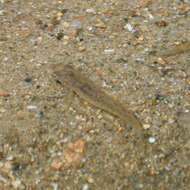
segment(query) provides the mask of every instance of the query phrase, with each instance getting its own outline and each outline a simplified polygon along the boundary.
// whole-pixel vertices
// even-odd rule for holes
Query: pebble
[[[62,164],[61,162],[57,162],[53,161],[51,164],[51,168],[53,168],[55,170],[59,170],[61,168]]]
[[[65,35],[64,35],[63,39],[65,40],[69,40],[69,36]]]
[[[99,19],[97,23],[98,24],[95,24],[96,27],[101,28],[106,28],[106,24],[102,21]]]
[[[148,14],[149,19],[153,20],[154,18],[155,17],[151,14]]]
[[[150,127],[150,125],[148,124],[144,124],[143,127],[145,129],[149,129]]]
[[[94,183],[94,179],[91,177],[89,177],[88,180],[89,183]]]
[[[71,32],[72,37],[77,37],[79,35],[80,29],[73,29]]]
[[[89,185],[88,184],[84,184],[84,187],[83,185],[82,190],[88,190],[89,189]]]
[[[6,109],[2,108],[0,108],[0,113],[2,113],[6,112]]]
[[[149,137],[149,143],[151,143],[151,144],[155,142],[157,140],[153,137]]]
[[[13,167],[12,166],[11,161],[8,161],[4,163],[4,169],[9,170]]]
[[[63,25],[66,29],[67,28],[70,26],[70,23],[66,22],[64,22]]]
[[[134,32],[134,29],[132,25],[128,23],[124,26],[124,29],[126,29],[131,32]]]
[[[26,77],[24,80],[25,82],[30,83],[32,80],[32,78],[30,77]]]
[[[56,35],[57,40],[61,40],[64,34],[62,33],[64,32],[61,32],[57,33],[57,37]]]
[[[104,52],[106,54],[113,54],[115,52],[114,49],[105,49]]]
[[[96,14],[95,10],[92,8],[88,8],[90,9],[86,9],[87,14],[88,13],[91,13]]]
[[[90,31],[94,29],[93,28],[92,26],[88,26],[88,30]]]
[[[8,161],[12,161],[14,158],[14,156],[12,155],[8,156],[7,159]]]
[[[38,109],[37,108],[37,106],[33,105],[29,105],[28,104],[27,109],[32,110]]]
[[[85,51],[86,48],[83,46],[81,46],[78,48],[79,52]]]
[[[51,183],[51,184],[53,188],[53,190],[58,190],[58,184],[56,183]]]
[[[5,36],[1,36],[3,37],[0,37],[0,41],[7,41],[9,39]]]
[[[2,10],[0,10],[0,16],[3,16],[4,15],[4,11]]]
[[[77,168],[81,166],[82,162],[82,158],[85,150],[85,142],[83,140],[79,139],[74,142],[69,142],[67,146],[67,147],[64,148],[62,154],[62,160],[63,164],[62,169],[67,169],[65,168],[73,167]]]
[[[1,169],[4,165],[4,163],[2,162],[0,162],[0,167]]]
[[[9,96],[9,93],[5,91],[1,91],[3,92],[0,92],[0,96],[4,96],[5,97]]]
[[[56,16],[58,17],[62,17],[63,15],[63,13],[62,12],[58,12]]]

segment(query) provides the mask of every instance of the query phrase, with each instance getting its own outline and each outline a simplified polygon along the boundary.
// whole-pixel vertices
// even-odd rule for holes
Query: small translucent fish
[[[156,53],[156,56],[161,57],[167,57],[183,53],[190,51],[190,42],[185,42],[187,43],[183,43],[175,47],[159,51]]]
[[[142,139],[142,125],[138,118],[135,116],[133,112],[124,107],[124,104],[121,103],[106,93],[98,86],[91,80],[84,75],[84,74],[79,71],[75,69],[70,65],[57,64],[52,66],[52,70],[58,80],[63,84],[67,84],[71,90],[72,90],[77,94],[84,100],[88,102],[92,105],[105,111],[113,115],[118,117],[123,123],[133,126],[138,137],[141,136]]]

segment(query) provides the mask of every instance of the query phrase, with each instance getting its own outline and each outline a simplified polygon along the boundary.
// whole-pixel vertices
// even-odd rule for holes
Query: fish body
[[[185,42],[187,43],[183,43],[179,45],[178,46],[163,50],[157,52],[156,55],[159,57],[167,57],[175,55],[184,53],[190,51],[190,42]]]
[[[61,83],[65,83],[80,97],[94,106],[103,110],[119,118],[126,124],[131,126],[134,127],[138,134],[139,133],[140,133],[142,129],[142,125],[138,118],[135,116],[133,112],[129,110],[121,103],[106,93],[97,85],[91,80],[84,75],[84,74],[79,71],[75,69],[70,65],[56,64],[57,65],[53,65],[52,69],[57,78]]]

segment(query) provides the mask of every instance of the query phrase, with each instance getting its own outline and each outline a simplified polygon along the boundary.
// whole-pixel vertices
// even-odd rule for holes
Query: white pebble
[[[150,20],[154,19],[154,16],[152,14],[148,14],[149,19],[152,19]]]
[[[85,184],[82,189],[83,190],[88,190],[89,189],[89,185],[87,184]]]
[[[52,187],[53,185],[53,190],[58,190],[58,184],[56,183],[51,183]]]
[[[134,32],[134,29],[132,25],[128,23],[123,27],[126,29],[131,32]]]
[[[88,28],[89,31],[93,30],[93,28],[94,27],[90,26]]]
[[[113,54],[114,53],[114,49],[105,49],[104,52],[106,54]]]
[[[88,8],[90,9],[86,9],[87,14],[88,13],[92,13],[95,14],[96,13],[94,9],[92,8]]]
[[[8,59],[10,58],[6,57],[2,60],[6,62],[7,60],[8,62]]]
[[[11,161],[14,159],[13,155],[9,155],[11,156],[8,156],[6,160]]]
[[[143,127],[145,129],[149,129],[150,127],[150,125],[148,124],[144,124]]]
[[[28,104],[27,109],[32,110],[37,109],[37,106],[33,105],[29,105]]]
[[[4,15],[4,11],[2,10],[0,10],[0,16],[3,16]]]
[[[156,139],[153,137],[149,137],[149,141],[150,143],[154,143]]]

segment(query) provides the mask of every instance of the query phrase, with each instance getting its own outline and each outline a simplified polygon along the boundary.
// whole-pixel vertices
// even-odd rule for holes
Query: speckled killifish
[[[157,52],[156,55],[159,57],[167,57],[179,54],[184,53],[188,51],[190,51],[190,42],[187,42],[183,43],[179,45],[178,45],[175,47],[167,49],[162,50]]]
[[[67,65],[61,64],[56,64],[52,66],[52,70],[58,80],[59,81],[63,84],[64,84],[68,85],[71,90],[72,90],[80,97],[84,100],[88,102],[96,107],[101,109],[113,115],[118,117],[123,122],[128,125],[132,126],[135,130],[136,134],[142,137],[142,125],[138,118],[135,116],[133,112],[125,108],[123,104],[116,100],[105,92],[91,80],[85,76],[85,75],[68,64]]]

